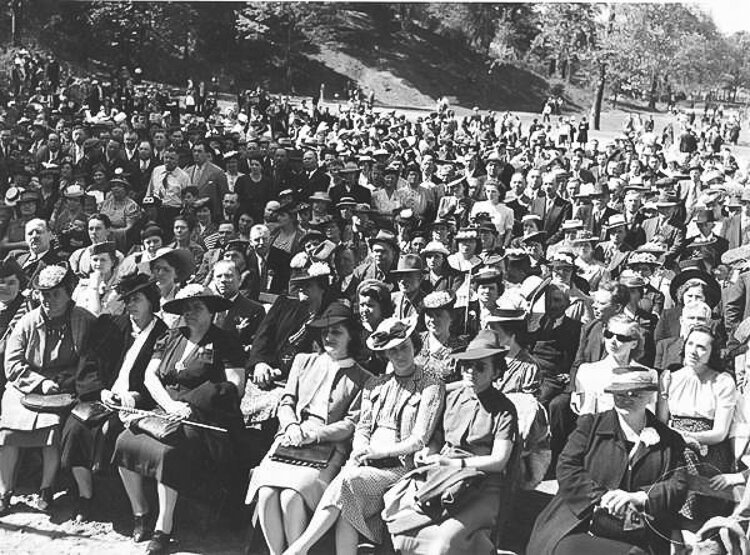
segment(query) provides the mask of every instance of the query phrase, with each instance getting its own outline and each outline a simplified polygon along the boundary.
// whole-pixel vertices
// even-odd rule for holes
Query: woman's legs
[[[178,497],[178,491],[160,482],[157,482],[157,491],[159,503],[159,512],[155,526],[155,530],[163,532],[170,535],[172,532],[174,517],[174,511]]]
[[[288,544],[294,543],[304,532],[308,524],[308,516],[304,501],[301,495],[296,491],[289,489],[285,489],[280,492],[279,499],[280,497],[281,511],[283,520],[284,530]]]
[[[77,484],[79,497],[87,499],[91,499],[93,496],[93,476],[90,469],[83,467],[72,467],[71,471]]]
[[[133,514],[136,516],[142,516],[147,514],[149,510],[148,503],[144,492],[143,483],[143,476],[137,473],[120,466],[118,469],[125,489],[131,504]]]
[[[4,446],[0,448],[0,495],[4,495],[12,491],[14,487],[15,471],[19,457],[20,449],[14,446]]]
[[[279,489],[268,487],[261,487],[258,491],[258,499],[257,506],[259,522],[264,535],[271,555],[278,555],[282,553],[286,544],[284,529],[284,521],[280,501]]]
[[[322,537],[336,522],[339,518],[341,511],[335,507],[319,508],[314,513],[309,525],[302,535],[283,553],[286,555],[305,555],[312,546],[319,541]],[[342,555],[340,552],[336,555]]]
[[[356,529],[344,518],[339,518],[336,523],[335,538],[336,551],[337,555],[356,555],[358,545],[359,535]]]
[[[60,464],[60,456],[59,449],[55,446],[47,446],[42,449],[43,464],[41,489],[50,488],[54,485],[54,481]]]

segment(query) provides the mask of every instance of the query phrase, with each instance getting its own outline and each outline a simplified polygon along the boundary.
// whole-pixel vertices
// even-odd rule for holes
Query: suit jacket
[[[324,426],[319,433],[323,433],[324,437],[319,436],[319,440],[341,442],[352,436],[358,418],[361,404],[361,391],[372,375],[358,364],[344,368],[337,368],[333,381],[327,384],[328,388],[324,393],[328,401],[326,414],[320,416],[325,419]],[[328,354],[298,354],[292,365],[286,387],[278,408],[279,429],[283,430],[291,423],[304,421],[304,415],[319,388],[325,383],[326,372],[319,371],[324,368],[331,370],[329,366],[334,364]]]
[[[151,175],[156,167],[163,163],[151,157],[145,170],[142,170],[140,164],[141,160],[137,158],[129,163],[129,168],[132,176],[130,181],[136,198],[140,200],[144,197],[151,179]]]
[[[340,201],[343,196],[350,196],[354,198],[357,203],[364,203],[372,205],[372,196],[371,191],[367,188],[358,184],[354,185],[351,190],[347,190],[346,186],[342,183],[332,186],[329,193],[332,200],[332,205],[335,206]]]
[[[302,172],[300,179],[300,200],[304,200],[306,201],[309,196],[316,192],[328,192],[331,184],[331,178],[322,167],[318,167],[308,176],[306,172]]]
[[[249,249],[246,255],[248,276],[246,293],[249,299],[257,301],[261,291],[266,291],[268,284],[268,266],[264,259],[261,272],[258,267],[258,255],[255,250]]]
[[[246,347],[251,345],[258,329],[266,314],[263,305],[247,298],[241,293],[239,293],[226,313],[217,313],[215,316],[215,322],[218,327],[235,335],[239,338],[242,345]]]
[[[539,329],[533,336],[533,345],[530,352],[538,364],[543,376],[553,376],[563,373],[568,373],[574,360],[575,350],[581,335],[581,323],[564,315],[559,326],[554,327],[545,315],[541,320]]]
[[[257,363],[263,362],[274,368],[285,370],[292,361],[286,362],[281,360],[282,351],[291,336],[300,331],[310,317],[307,305],[297,300],[281,295],[276,300],[261,323],[258,329],[246,363],[246,368],[252,371]],[[312,348],[312,337],[307,337],[297,345],[298,352],[310,352]]]
[[[532,200],[529,213],[539,215],[542,219],[542,230],[546,232],[547,236],[546,245],[550,245],[558,242],[563,237],[562,224],[565,220],[572,218],[572,205],[557,195],[548,213],[546,209],[547,197],[540,197]]]
[[[658,420],[652,413],[648,412],[646,425],[657,431],[660,441],[648,447],[641,444],[629,466],[629,450],[615,410],[610,410],[599,414],[579,416],[577,428],[570,437],[560,457],[557,469],[559,488],[558,493],[538,517],[526,552],[538,555],[551,555],[558,543],[591,517],[593,510],[607,491],[617,489],[636,491],[648,487],[648,513],[655,517],[655,526],[663,535],[670,536],[670,531],[676,524],[677,513],[685,499],[688,487],[685,473],[676,469],[684,464],[682,454],[684,443],[680,436]],[[669,546],[649,532],[649,543],[658,553],[669,552]]]
[[[721,236],[727,240],[728,244],[728,249],[733,249],[743,245],[743,231],[741,225],[741,215],[738,214],[726,219],[721,231]]]
[[[26,250],[15,250],[10,252],[9,255],[14,257],[30,282],[39,271],[46,266],[63,262],[64,260],[54,249],[50,248],[40,260],[29,262],[31,255],[30,251]]]
[[[646,239],[650,242],[656,237],[660,239],[663,243],[667,245],[667,250],[664,263],[665,267],[671,266],[681,255],[687,243],[685,225],[674,220],[669,220],[665,223],[661,223],[658,216],[643,221],[643,228],[646,234]]]
[[[53,154],[51,154],[48,145],[43,145],[38,149],[34,155],[35,161],[37,165],[41,165],[43,163],[47,163],[60,164],[65,157],[69,155],[68,149],[61,147]]]
[[[724,313],[726,326],[731,333],[746,317],[750,316],[750,295],[747,294],[750,287],[750,272],[741,273],[736,282],[728,287],[723,297],[724,303]]]
[[[594,237],[598,237],[600,240],[604,240],[604,227],[611,216],[619,213],[607,205],[597,220],[594,216],[593,209],[593,205],[589,204],[585,204],[578,207],[572,218],[583,220],[585,229],[591,231]]]
[[[603,262],[606,266],[607,270],[613,278],[617,278],[622,270],[630,254],[633,250],[633,247],[627,243],[623,243],[618,247],[611,241],[607,241],[597,246],[594,253],[595,258]]]
[[[601,360],[605,356],[603,338],[604,322],[600,319],[595,319],[582,327],[577,348],[570,372],[571,378],[571,384],[575,384],[575,379],[578,369],[582,363],[586,363],[595,362]]]
[[[200,197],[207,197],[211,199],[212,207],[212,214],[216,217],[221,214],[221,203],[223,196],[228,190],[227,182],[225,173],[216,165],[210,162],[206,162],[201,172],[196,165],[189,166],[185,170],[190,178],[192,185],[198,188]]]
[[[684,341],[682,337],[677,336],[660,340],[656,345],[656,354],[654,366],[657,370],[662,371],[667,370],[672,371],[680,369],[683,365],[684,352],[683,349]]]

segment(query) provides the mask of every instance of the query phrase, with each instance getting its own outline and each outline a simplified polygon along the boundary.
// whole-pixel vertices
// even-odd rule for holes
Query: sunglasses
[[[603,331],[603,335],[605,339],[617,338],[618,341],[624,343],[626,342],[637,341],[637,338],[628,335],[618,334],[611,331],[607,329]]]

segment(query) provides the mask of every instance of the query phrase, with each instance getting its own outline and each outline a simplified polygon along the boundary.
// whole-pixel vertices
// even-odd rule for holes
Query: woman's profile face
[[[707,333],[700,331],[696,331],[689,334],[685,342],[684,351],[684,365],[695,368],[706,365],[711,355],[712,345],[712,337]]]
[[[449,335],[449,331],[451,322],[451,317],[449,311],[445,309],[437,309],[435,310],[427,310],[425,313],[425,324],[428,330],[433,336],[442,337]]]
[[[325,351],[335,360],[346,358],[348,355],[348,347],[351,340],[351,336],[346,326],[342,324],[334,324],[324,330],[322,339]]]
[[[637,338],[632,335],[632,331],[628,325],[620,322],[610,322],[605,330],[604,335],[605,350],[610,355],[629,355],[632,350],[637,345]]]
[[[359,310],[360,318],[363,324],[368,324],[371,330],[376,329],[378,324],[383,320],[383,313],[380,305],[375,298],[369,295],[359,295]]]

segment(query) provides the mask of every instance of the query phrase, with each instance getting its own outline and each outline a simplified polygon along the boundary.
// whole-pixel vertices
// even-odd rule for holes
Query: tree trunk
[[[18,45],[19,34],[18,29],[18,11],[20,8],[20,0],[11,0],[9,5],[11,21],[11,44],[14,46]]]
[[[292,33],[292,23],[287,26],[286,46],[285,53],[285,73],[286,87],[288,91],[292,91],[292,70],[291,65]]]
[[[600,120],[602,104],[606,81],[606,64],[601,61],[599,69],[599,76],[593,109],[592,120],[593,129],[598,131],[600,128]]]
[[[649,95],[648,109],[654,110],[656,106],[657,83],[657,77],[655,72],[652,77],[651,85],[651,89]]]

